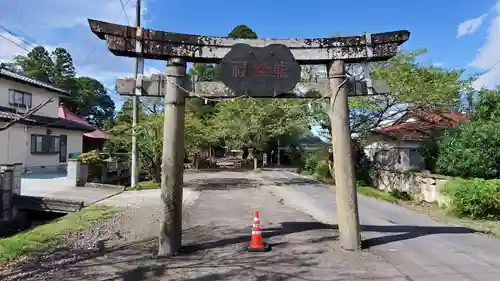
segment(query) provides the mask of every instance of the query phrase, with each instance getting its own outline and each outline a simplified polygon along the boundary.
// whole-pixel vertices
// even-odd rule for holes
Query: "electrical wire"
[[[22,42],[30,47],[34,48],[34,44],[26,40],[23,36],[19,36],[6,27],[2,24],[0,24],[0,29],[2,29],[11,35],[22,41]],[[15,28],[16,29],[20,31],[20,33],[22,33],[28,37],[26,33],[22,32],[22,30]],[[12,23],[11,25],[13,26]],[[5,23],[5,20],[4,21]],[[36,43],[35,44],[36,46]]]
[[[7,37],[2,34],[0,34],[0,38],[1,37],[15,45],[20,48],[26,51],[27,52],[28,52],[30,51],[21,45],[15,42],[14,41]]]
[[[124,13],[129,24],[130,26],[130,22],[128,16],[125,11],[125,10],[127,6],[130,2],[130,0],[127,0],[124,5],[122,1],[123,0],[120,0],[120,1],[122,8],[120,11],[120,12],[116,18],[115,18],[114,22],[116,22],[120,16]],[[80,67],[81,67],[85,66],[92,54],[94,53],[97,48],[97,43],[88,54],[83,62]]]

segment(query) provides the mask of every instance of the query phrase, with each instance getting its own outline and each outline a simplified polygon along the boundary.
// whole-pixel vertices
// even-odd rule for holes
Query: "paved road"
[[[218,172],[197,174],[199,181],[191,181],[190,188],[200,192],[198,198],[187,211],[183,228],[183,251],[181,255],[168,259],[155,259],[154,254],[158,244],[156,237],[118,244],[117,246],[107,245],[105,252],[96,252],[90,259],[84,256],[71,262],[64,262],[57,256],[52,257],[55,263],[61,265],[42,274],[34,272],[23,279],[16,275],[7,276],[6,281],[36,280],[41,281],[55,280],[76,281],[90,280],[101,281],[177,280],[194,281],[216,281],[229,280],[242,281],[287,280],[291,281],[318,280],[353,280],[404,281],[408,279],[395,268],[377,256],[367,252],[346,252],[339,248],[337,240],[338,233],[328,225],[317,222],[309,215],[283,204],[280,197],[274,196],[265,189],[265,181],[256,173]],[[249,253],[243,250],[249,244],[253,217],[253,212],[257,209],[261,210],[261,221],[265,240],[273,246],[273,251],[266,253]],[[138,226],[138,221],[124,227]]]
[[[396,268],[410,280],[418,281],[423,280],[463,280],[471,281],[500,280],[500,242],[480,234],[476,234],[464,228],[440,224],[424,216],[397,205],[391,204],[371,198],[360,196],[359,201],[360,218],[363,232],[364,244],[371,252],[377,255]],[[334,190],[328,186],[290,172],[282,171],[261,172],[262,177],[271,185],[267,186],[273,193],[284,198],[286,202],[312,215],[325,223],[336,224],[335,199]]]

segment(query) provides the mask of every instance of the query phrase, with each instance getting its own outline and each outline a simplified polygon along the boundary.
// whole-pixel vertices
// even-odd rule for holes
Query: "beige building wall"
[[[31,93],[32,95],[32,108],[44,102],[48,99],[52,97],[55,99],[52,102],[47,104],[36,113],[38,115],[51,117],[55,118],[59,117],[57,112],[59,104],[59,95],[56,93],[29,85],[12,80],[4,78],[0,78],[0,106],[14,108],[16,107],[9,104],[9,89],[13,89],[24,92]],[[17,109],[20,113],[25,112],[26,109],[17,107]]]
[[[6,130],[0,131],[0,164],[4,164],[23,163],[23,167],[51,167],[60,165],[65,163],[71,153],[82,153],[83,132],[39,126],[28,126],[21,124],[15,124]],[[19,114],[23,114],[27,110],[9,104],[9,90],[12,89],[32,94],[32,108],[51,98],[55,99],[43,107],[34,114],[54,118],[58,118],[59,94],[12,80],[4,78],[0,78],[0,106],[11,108],[15,108]],[[67,135],[67,152],[64,162],[60,162],[59,153],[51,154],[31,154],[31,134],[46,135],[49,133],[54,136]],[[6,123],[0,121],[0,127],[3,127]],[[50,132],[46,131],[50,128]]]
[[[47,127],[34,127],[17,124],[8,129],[0,132],[0,164],[4,164],[23,163],[24,167],[56,166],[67,162],[60,162],[59,153],[53,154],[31,154],[31,134],[42,135],[47,135]],[[71,153],[82,153],[82,143],[83,141],[82,132],[54,128],[50,128],[51,135],[56,136],[67,135],[67,159]],[[0,121],[0,126],[4,126],[6,124]]]

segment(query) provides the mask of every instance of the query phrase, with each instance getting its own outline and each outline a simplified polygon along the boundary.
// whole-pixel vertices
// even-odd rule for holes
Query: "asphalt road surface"
[[[465,228],[440,224],[421,214],[416,213],[403,207],[363,196],[358,197],[363,243],[368,250],[394,267],[410,280],[464,280],[471,281],[500,280],[500,244],[498,240],[471,231]],[[260,174],[267,182],[267,188],[275,194],[284,198],[292,205],[312,215],[320,221],[334,225],[337,223],[334,188],[287,171],[271,171]]]

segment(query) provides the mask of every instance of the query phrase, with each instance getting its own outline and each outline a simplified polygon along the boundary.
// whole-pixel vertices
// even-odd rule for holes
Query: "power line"
[[[0,38],[1,37],[5,39],[13,44],[26,51],[27,52],[29,52],[29,50],[28,50],[24,47],[10,39],[2,34],[0,34]]]
[[[494,67],[500,63],[500,59],[498,60],[484,72],[483,75],[491,71]]]
[[[117,17],[116,17],[114,21],[117,21],[120,16],[124,13],[129,24],[130,26],[130,22],[128,16],[125,11],[125,9],[129,3],[130,1],[131,0],[126,0],[128,1],[123,4],[122,0],[120,0],[120,1],[122,8],[120,11],[120,12]],[[97,47],[97,45],[95,45],[86,57],[81,66],[82,67],[86,64],[91,56],[95,51]]]
[[[119,0],[120,4],[121,4],[122,10],[126,18],[128,25],[130,25],[130,20],[126,12],[125,6],[122,0]],[[128,2],[127,3],[128,5]]]
[[[0,21],[1,20],[6,24],[10,26],[15,30],[17,30],[18,31],[14,33],[18,33],[20,34],[22,38],[20,38],[15,34],[9,30],[6,29],[5,26],[0,25],[5,30],[13,35],[24,41],[27,45],[38,45],[36,41],[30,36],[15,25],[11,23],[10,23],[6,20],[4,18],[0,17]],[[25,40],[22,39],[27,39]],[[28,40],[30,41],[25,41]]]

